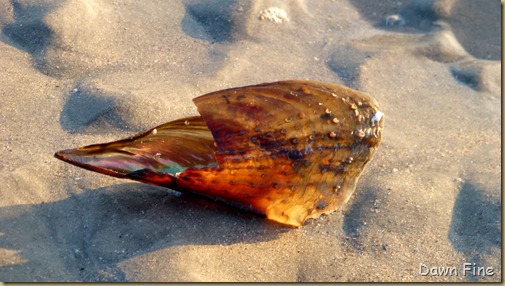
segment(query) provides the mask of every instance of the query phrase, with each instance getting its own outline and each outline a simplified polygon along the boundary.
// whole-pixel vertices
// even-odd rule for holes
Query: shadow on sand
[[[70,281],[125,281],[126,277],[117,264],[132,257],[178,245],[225,245],[243,242],[269,241],[277,238],[279,234],[292,229],[266,221],[262,217],[244,212],[194,196],[181,194],[165,189],[137,183],[127,183],[97,189],[79,194],[57,202],[32,205],[19,205],[0,208],[0,228],[4,234],[0,238],[0,248],[16,251],[16,256],[25,262],[0,267],[0,280],[5,281],[49,281],[63,277]],[[50,269],[58,264],[44,262],[61,260],[62,269]]]
[[[482,265],[481,254],[485,254],[489,253],[491,247],[496,247],[501,249],[501,208],[500,203],[494,202],[489,200],[484,197],[483,192],[470,182],[465,182],[462,186],[458,195],[454,206],[452,219],[448,237],[455,250],[463,253],[466,257],[466,262]],[[477,281],[477,277],[469,275],[468,278],[471,281]]]

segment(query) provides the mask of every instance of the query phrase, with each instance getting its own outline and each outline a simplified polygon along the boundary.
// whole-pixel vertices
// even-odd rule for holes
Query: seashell
[[[355,189],[357,181],[379,146],[381,139],[384,117],[375,100],[366,94],[340,85],[313,81],[292,80],[261,84],[217,91],[195,98],[194,101],[201,115],[172,121],[132,137],[114,142],[58,151],[54,157],[86,169],[121,178],[125,178],[217,199],[229,204],[264,215],[269,219],[282,224],[299,227],[308,219],[332,212],[347,202]]]

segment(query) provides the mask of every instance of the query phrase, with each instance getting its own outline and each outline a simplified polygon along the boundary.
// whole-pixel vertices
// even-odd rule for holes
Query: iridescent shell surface
[[[84,168],[120,178],[126,178],[221,200],[229,204],[259,213],[276,222],[297,227],[302,225],[309,218],[314,218],[337,209],[348,201],[365,166],[372,158],[380,143],[384,117],[375,100],[366,94],[340,85],[322,82],[292,80],[221,90],[193,99],[201,116],[186,118],[164,124],[130,138],[114,142],[60,151],[55,154],[57,158]]]

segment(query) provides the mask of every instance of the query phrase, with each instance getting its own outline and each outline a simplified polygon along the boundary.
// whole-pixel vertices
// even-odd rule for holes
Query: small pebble
[[[400,27],[405,25],[405,21],[401,15],[395,14],[396,15],[391,15],[387,17],[386,18],[386,26],[393,27]]]
[[[260,20],[267,20],[276,23],[281,23],[289,21],[289,19],[286,12],[283,10],[277,7],[271,7],[261,11],[259,17]]]

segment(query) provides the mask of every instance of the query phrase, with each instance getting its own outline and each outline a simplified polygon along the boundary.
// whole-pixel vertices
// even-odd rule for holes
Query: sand
[[[501,47],[500,2],[463,0],[431,1],[307,1],[235,1],[231,0],[193,1],[0,0],[0,135],[0,182],[0,281],[476,281],[501,281]],[[282,227],[258,216],[206,200],[165,189],[100,175],[64,163],[52,157],[57,150],[120,139],[174,119],[197,114],[192,98],[219,89],[285,79],[309,79],[338,83],[369,93],[378,101],[386,117],[382,145],[361,178],[350,202],[342,209],[296,229]],[[473,276],[473,266],[491,269]],[[457,270],[444,275],[440,267]],[[469,263],[470,271],[463,272],[464,263]]]

